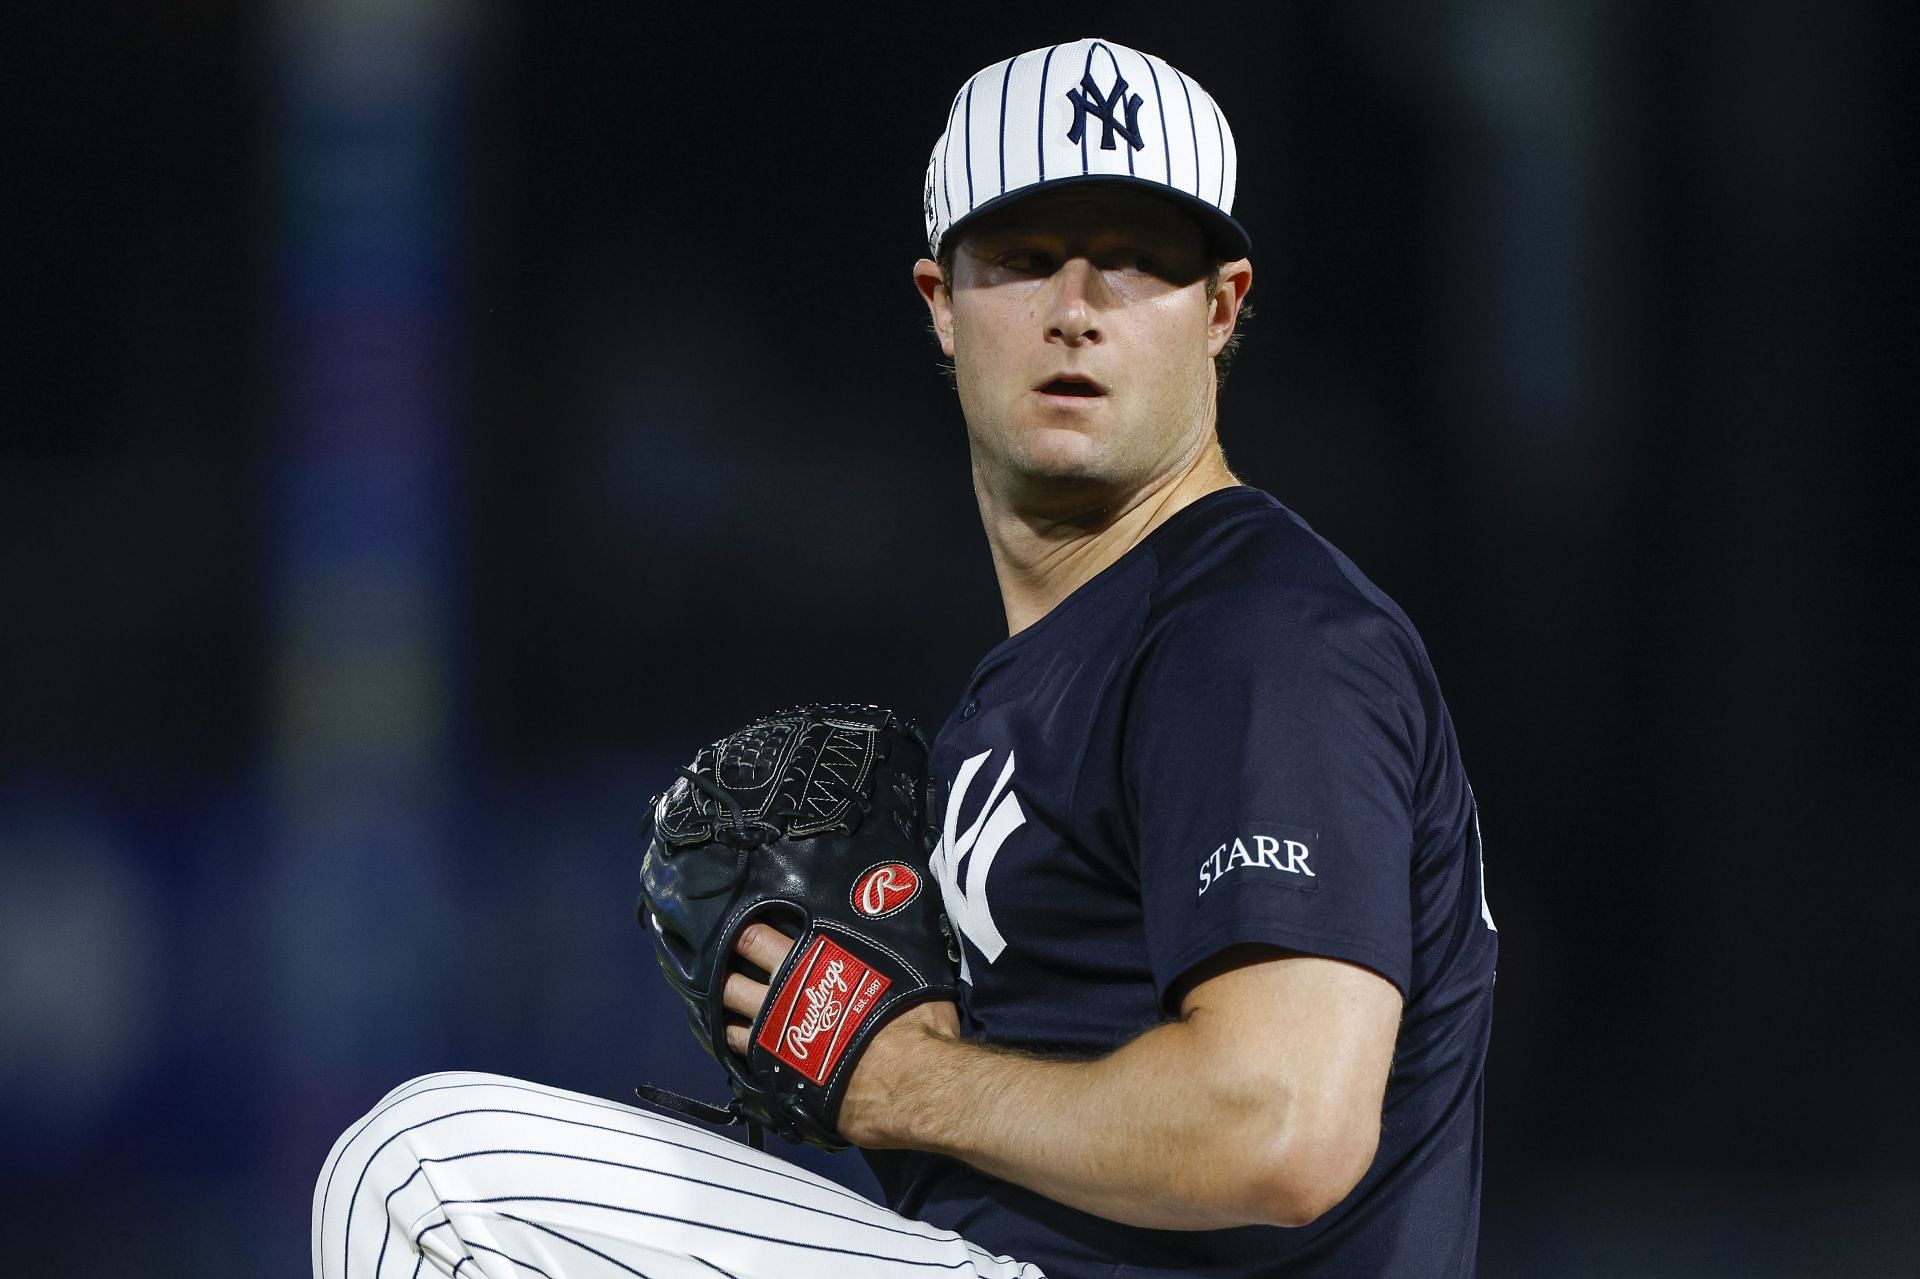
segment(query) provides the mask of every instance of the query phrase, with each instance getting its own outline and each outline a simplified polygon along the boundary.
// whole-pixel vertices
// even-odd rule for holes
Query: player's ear
[[[915,284],[928,307],[933,328],[944,354],[950,358],[954,355],[952,328],[952,299],[941,268],[933,259],[921,258],[916,263],[913,270]]]
[[[1208,338],[1210,355],[1218,355],[1233,335],[1242,304],[1251,287],[1252,271],[1250,260],[1244,258],[1219,264],[1218,281],[1209,300]]]

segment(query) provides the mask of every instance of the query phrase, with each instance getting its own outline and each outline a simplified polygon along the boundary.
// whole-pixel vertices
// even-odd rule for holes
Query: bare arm
[[[947,1155],[1066,1204],[1128,1224],[1167,1229],[1210,1229],[1249,1224],[1304,1225],[1340,1201],[1370,1167],[1377,1144],[1385,1084],[1399,1025],[1400,994],[1377,973],[1339,961],[1247,946],[1224,957],[1186,993],[1179,1019],[1152,1029],[1105,1057],[1085,1062],[1052,1061],[963,1040],[952,1004],[923,1005],[904,1014],[876,1035],[852,1077],[841,1114],[842,1133],[862,1146],[914,1148]],[[744,931],[739,949],[755,963],[771,971],[792,946],[788,939],[763,925]],[[745,1016],[757,1011],[766,988],[738,974],[728,982],[727,1003]]]

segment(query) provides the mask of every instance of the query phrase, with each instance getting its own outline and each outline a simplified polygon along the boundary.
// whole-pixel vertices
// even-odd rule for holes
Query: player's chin
[[[1078,423],[1066,426],[1039,426],[1024,432],[1017,448],[1017,469],[1032,480],[1050,480],[1063,483],[1100,481],[1104,476],[1107,451],[1101,439]]]

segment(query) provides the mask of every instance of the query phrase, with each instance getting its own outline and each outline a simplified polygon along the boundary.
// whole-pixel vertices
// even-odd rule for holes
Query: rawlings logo
[[[790,1026],[784,1038],[795,1059],[805,1061],[815,1039],[838,1023],[846,1005],[834,995],[847,992],[849,987],[843,976],[847,961],[837,958],[827,962],[818,980],[801,991],[806,1008],[799,1020]]]
[[[872,918],[882,918],[900,910],[918,897],[922,883],[921,875],[905,863],[893,862],[871,867],[857,879],[850,893],[850,903],[860,914]]]
[[[776,988],[755,1043],[817,1085],[825,1083],[860,1027],[892,981],[824,935],[817,937],[788,971],[787,979]]]

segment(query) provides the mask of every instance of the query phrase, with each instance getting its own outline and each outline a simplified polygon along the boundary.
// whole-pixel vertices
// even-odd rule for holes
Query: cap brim
[[[986,200],[949,225],[942,234],[941,243],[945,244],[986,213],[1008,207],[1022,200],[1066,188],[1092,186],[1121,188],[1145,193],[1167,200],[1195,218],[1219,261],[1229,261],[1249,256],[1251,239],[1240,223],[1208,201],[1162,183],[1127,175],[1101,174],[1076,175],[1028,185]]]

